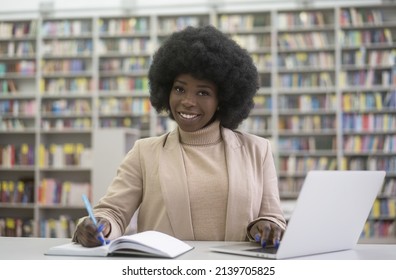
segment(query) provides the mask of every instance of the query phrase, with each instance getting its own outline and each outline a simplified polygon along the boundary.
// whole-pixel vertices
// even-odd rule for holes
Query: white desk
[[[43,254],[51,247],[67,243],[71,241],[70,239],[58,238],[24,238],[0,237],[0,260],[60,260],[65,259],[69,260],[82,259],[90,259],[85,257],[49,256]],[[351,250],[310,256],[294,258],[302,260],[396,260],[396,244],[358,244],[355,249]],[[177,259],[186,260],[228,260],[257,259],[255,258],[228,254],[218,253],[210,251],[211,247],[217,246],[225,244],[225,242],[201,241],[188,242],[194,249],[178,257]],[[112,259],[116,260],[123,259],[142,259],[142,257],[123,257],[114,256],[104,258],[108,260]],[[237,242],[227,242],[231,244]],[[154,258],[144,258],[148,260]],[[99,257],[101,260],[104,257]],[[92,259],[99,259],[93,257]]]

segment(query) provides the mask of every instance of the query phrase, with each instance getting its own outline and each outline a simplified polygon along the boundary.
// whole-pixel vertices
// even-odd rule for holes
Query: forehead
[[[190,74],[180,74],[175,78],[175,82],[178,82],[184,84],[193,84],[197,86],[208,87],[213,88],[217,88],[215,83],[214,82],[207,79],[199,79]]]

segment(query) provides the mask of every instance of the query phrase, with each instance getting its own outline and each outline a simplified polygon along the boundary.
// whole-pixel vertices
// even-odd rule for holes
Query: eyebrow
[[[206,84],[202,84],[201,86],[199,83],[197,87],[201,88],[205,88],[209,89],[214,90],[214,87],[211,86]],[[175,82],[181,83],[181,84],[185,85],[188,83],[182,80],[175,80]]]

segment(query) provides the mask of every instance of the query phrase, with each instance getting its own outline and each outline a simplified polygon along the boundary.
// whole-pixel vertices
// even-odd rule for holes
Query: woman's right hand
[[[103,218],[97,218],[98,227],[95,226],[91,219],[88,217],[78,224],[76,229],[74,233],[72,241],[80,244],[85,247],[94,247],[102,245],[104,241],[101,240],[100,231],[106,238],[110,234],[111,226],[108,220]]]

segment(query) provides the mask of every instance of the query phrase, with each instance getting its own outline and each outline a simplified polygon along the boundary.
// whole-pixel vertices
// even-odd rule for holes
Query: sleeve
[[[143,174],[141,166],[141,150],[139,139],[128,153],[118,168],[117,173],[104,196],[100,200],[98,204],[94,208],[95,217],[107,219],[111,225],[110,239],[116,238],[122,235],[129,224],[133,215],[140,205],[142,199],[143,187]]]
[[[262,173],[263,177],[262,182],[262,192],[261,203],[258,217],[249,223],[247,227],[247,237],[251,240],[255,240],[250,234],[250,228],[257,222],[261,220],[268,220],[275,223],[283,229],[287,228],[286,227],[286,223],[281,206],[279,194],[278,183],[278,179],[275,166],[274,159],[270,143],[267,139],[266,144],[267,148],[262,160],[260,169]]]

